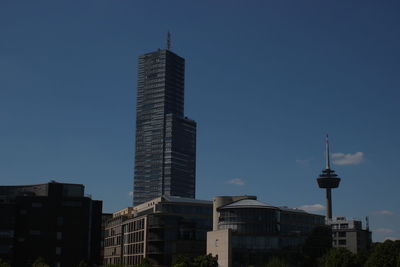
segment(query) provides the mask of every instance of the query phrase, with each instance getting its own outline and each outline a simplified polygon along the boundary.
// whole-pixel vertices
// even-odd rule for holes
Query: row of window
[[[123,264],[126,265],[138,265],[142,262],[143,258],[143,255],[138,255],[136,256],[124,256],[123,259]]]
[[[334,237],[346,237],[346,232],[333,232],[332,235]]]
[[[133,244],[125,245],[124,248],[124,254],[143,254],[144,252],[144,243],[135,243],[137,244]]]
[[[346,245],[347,244],[346,239],[342,239],[338,240],[333,240],[333,244],[334,246],[339,245]]]
[[[137,231],[139,232],[135,232],[127,234],[124,235],[124,244],[131,243],[141,242],[144,241],[144,231]]]
[[[348,223],[344,223],[342,224],[334,224],[330,225],[332,226],[332,229],[347,229],[349,228],[349,224]]]
[[[122,240],[121,236],[115,236],[117,237],[105,238],[104,243],[104,247],[106,247],[120,245]]]
[[[123,226],[123,231],[124,233],[136,231],[144,229],[145,224],[145,220],[143,219],[139,219],[141,220],[136,220],[128,223],[124,225]]]

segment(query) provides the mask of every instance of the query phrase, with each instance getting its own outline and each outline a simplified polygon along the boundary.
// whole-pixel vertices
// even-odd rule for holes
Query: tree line
[[[369,250],[361,251],[359,253],[355,254],[345,248],[329,248],[323,254],[321,250],[314,253],[307,252],[303,250],[300,252],[294,252],[282,251],[271,254],[270,260],[266,263],[265,267],[400,267],[400,240],[395,241],[387,240],[382,243],[374,243]]]
[[[331,248],[331,241],[328,235],[327,236],[323,229],[310,237],[301,249],[297,250],[278,250],[270,252],[266,257],[265,267],[400,267],[400,240],[395,241],[387,240],[382,243],[374,243],[370,249],[355,254],[344,248]],[[172,264],[172,267],[218,267],[217,257],[210,255],[202,255],[194,258],[190,258],[183,256],[178,256]],[[151,261],[145,258],[141,264],[135,266],[113,265],[106,265],[102,267],[155,267]],[[32,267],[50,267],[43,258],[38,258],[32,265]],[[94,267],[83,260],[75,267]],[[11,267],[9,263],[0,259],[0,267]],[[243,264],[242,267],[255,267],[249,264]]]

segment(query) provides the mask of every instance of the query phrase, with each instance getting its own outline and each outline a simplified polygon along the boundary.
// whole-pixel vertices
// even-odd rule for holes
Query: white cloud
[[[349,153],[348,154],[342,153],[334,153],[332,154],[333,162],[334,164],[339,165],[357,165],[363,162],[364,160],[364,153],[362,152],[357,152],[353,154]]]
[[[394,230],[386,228],[379,228],[374,230],[372,231],[374,232],[387,234],[395,232],[394,231]]]
[[[378,215],[394,215],[394,212],[393,212],[389,210],[377,210],[379,211],[374,211],[373,214]]]
[[[239,178],[235,178],[230,180],[226,183],[235,185],[239,186],[243,186],[245,183],[245,181]]]
[[[313,204],[311,205],[303,205],[299,207],[298,208],[305,211],[310,212],[316,212],[325,210],[325,206],[324,206],[320,204]]]

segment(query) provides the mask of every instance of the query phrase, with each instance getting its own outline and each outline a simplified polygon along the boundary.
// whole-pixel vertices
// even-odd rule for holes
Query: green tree
[[[266,267],[287,267],[289,266],[287,262],[286,261],[282,259],[277,257],[274,257],[270,259],[267,264]]]
[[[144,258],[140,264],[136,266],[139,267],[152,267],[154,266],[151,261],[147,258]]]
[[[174,261],[172,265],[174,267],[190,267],[192,266],[191,259],[187,257],[182,255],[178,255],[176,259]]]
[[[10,267],[11,266],[8,262],[4,261],[1,259],[0,260],[0,267]]]
[[[360,250],[362,251],[357,252],[356,257],[356,261],[359,267],[360,266],[364,266],[370,254],[370,251],[366,249],[364,250]]]
[[[304,255],[309,257],[313,259],[316,259],[321,257],[327,253],[332,247],[332,232],[330,226],[320,226],[315,228],[307,239],[303,247],[303,251]]]
[[[193,263],[193,267],[218,267],[218,261],[217,257],[213,257],[212,254],[207,254],[209,255],[204,255],[198,256],[194,259]]]
[[[400,254],[398,254],[397,259],[397,267],[400,267]]]
[[[36,259],[32,266],[33,267],[51,267],[45,262],[44,258],[40,257]]]
[[[373,267],[377,266],[382,267],[390,267],[399,266],[400,250],[400,241],[395,241],[387,240],[383,243],[379,243],[374,245],[371,253],[365,265],[367,267]]]
[[[302,247],[302,258],[300,266],[307,267],[315,267],[320,266],[319,262],[324,255],[332,248],[332,231],[330,226],[320,226],[315,228],[306,240],[305,244]]]
[[[358,266],[357,262],[357,258],[355,254],[344,248],[333,248],[324,256],[322,261],[324,267],[354,267]]]
[[[77,266],[78,267],[89,267],[88,263],[86,261],[82,260],[81,260]]]

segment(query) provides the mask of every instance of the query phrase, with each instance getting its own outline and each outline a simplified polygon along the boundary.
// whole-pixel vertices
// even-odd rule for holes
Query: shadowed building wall
[[[5,240],[0,234],[0,258],[7,259],[11,262],[13,267],[30,267],[38,257],[43,257],[48,264],[57,267],[66,267],[75,266],[82,260],[95,264],[100,264],[101,224],[102,202],[84,196],[84,186],[79,184],[67,184],[52,182],[45,184],[22,186],[0,186],[0,210],[1,214],[0,233],[7,233]]]

